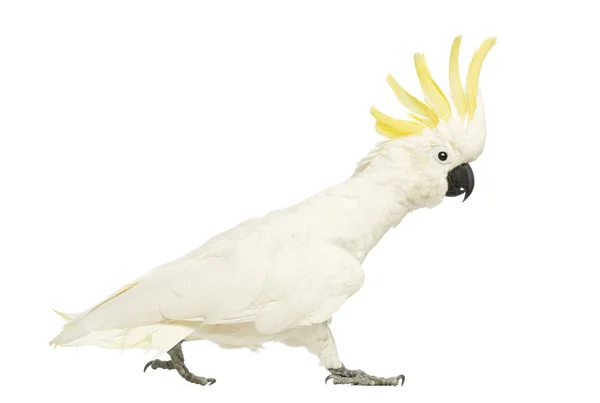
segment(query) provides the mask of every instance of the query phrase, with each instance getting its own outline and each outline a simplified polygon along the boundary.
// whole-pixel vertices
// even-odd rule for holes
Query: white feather
[[[207,339],[228,347],[244,347],[257,348],[266,341],[290,339],[300,329],[328,321],[339,307],[362,286],[364,275],[361,265],[366,256],[388,230],[397,224],[411,209],[438,204],[443,199],[446,188],[445,175],[450,167],[433,162],[428,151],[434,143],[452,147],[446,135],[434,130],[425,130],[423,135],[380,143],[351,178],[340,184],[324,190],[296,205],[245,221],[207,241],[204,245],[173,261],[158,267],[123,287],[86,311],[77,315],[62,315],[68,322],[50,344],[66,346],[91,344],[106,348],[140,348],[164,352],[183,339]]]

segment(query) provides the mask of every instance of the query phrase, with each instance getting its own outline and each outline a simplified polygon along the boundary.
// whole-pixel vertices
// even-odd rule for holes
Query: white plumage
[[[125,286],[96,306],[81,314],[73,316],[53,343],[60,345],[96,344],[118,348],[139,347],[166,351],[183,338],[207,339],[229,346],[256,346],[268,340],[285,338],[294,333],[289,331],[302,326],[327,321],[346,299],[359,289],[363,281],[362,261],[384,232],[409,210],[385,194],[393,189],[370,183],[368,171],[320,193],[295,206],[244,222],[232,229],[216,236],[201,247],[174,261],[161,266]]]
[[[475,159],[482,152],[485,135],[483,103],[478,94],[477,108],[469,121],[460,116],[440,120],[434,127],[422,127],[418,133],[403,133],[406,127],[414,128],[415,123],[405,126],[378,112],[385,122],[378,121],[380,132],[392,138],[380,143],[365,159],[361,160],[353,175],[345,181],[322,191],[295,205],[245,222],[208,240],[204,245],[173,261],[158,267],[121,288],[100,303],[77,315],[60,314],[68,322],[50,344],[62,346],[95,345],[106,348],[141,348],[164,353],[182,340],[210,340],[223,346],[256,348],[265,342],[273,340],[307,348],[319,356],[326,368],[337,368],[341,366],[328,323],[334,312],[363,285],[364,275],[361,265],[367,255],[387,231],[398,224],[407,213],[420,207],[433,207],[442,201],[448,189],[447,176],[452,169]],[[432,151],[443,149],[449,158],[441,162]],[[426,76],[428,92],[436,89]],[[437,103],[443,103],[442,95],[436,94]]]

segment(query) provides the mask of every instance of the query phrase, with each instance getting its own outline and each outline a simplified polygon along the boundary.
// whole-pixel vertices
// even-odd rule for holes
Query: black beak
[[[469,197],[473,190],[474,186],[474,175],[469,163],[465,163],[456,167],[449,172],[447,176],[448,189],[446,195],[446,196],[453,197],[458,196],[464,193],[465,194],[463,202]]]

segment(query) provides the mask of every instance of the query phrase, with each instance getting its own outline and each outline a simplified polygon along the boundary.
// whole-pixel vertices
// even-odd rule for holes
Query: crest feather
[[[451,109],[448,101],[444,94],[432,77],[423,54],[417,52],[414,57],[415,66],[419,80],[427,102],[431,105],[433,109],[439,118],[446,121],[451,118]]]
[[[469,119],[472,119],[476,108],[476,100],[479,89],[479,80],[481,68],[484,60],[486,56],[496,42],[496,38],[492,37],[485,40],[482,44],[476,51],[473,56],[468,70],[466,86],[467,106],[469,117]]]
[[[459,65],[459,50],[462,37],[458,36],[454,40],[451,51],[449,67],[449,80],[452,100],[461,119],[464,119],[467,112],[467,105],[464,91],[460,76]]]
[[[414,134],[420,132],[427,127],[424,123],[405,120],[401,120],[393,118],[381,112],[374,107],[371,107],[371,113],[375,118],[377,122],[376,125],[376,131],[380,134],[393,138],[403,136]]]
[[[412,112],[425,118],[430,121],[431,127],[435,127],[439,123],[439,119],[435,112],[430,107],[413,96],[409,93],[396,81],[394,77],[390,74],[387,78],[387,82],[394,92],[396,96],[403,106]]]
[[[393,118],[372,107],[370,112],[376,119],[376,132],[390,138],[419,134],[425,129],[437,127],[441,120],[448,121],[452,118],[452,109],[447,97],[432,77],[422,53],[415,53],[414,58],[415,67],[425,98],[426,104],[413,96],[400,85],[391,74],[387,76],[387,82],[400,102],[408,111],[408,116],[413,120],[402,120]],[[461,121],[467,114],[470,121],[473,117],[476,107],[476,102],[479,89],[478,83],[482,64],[487,54],[496,42],[496,38],[492,37],[484,41],[474,54],[469,66],[466,83],[466,91],[463,87],[460,76],[458,59],[461,40],[462,36],[457,36],[452,45],[449,66],[449,76],[451,97]]]

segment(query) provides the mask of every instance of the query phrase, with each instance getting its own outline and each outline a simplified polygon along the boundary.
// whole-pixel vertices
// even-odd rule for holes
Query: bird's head
[[[404,120],[393,118],[372,107],[370,112],[376,120],[376,131],[387,138],[359,163],[356,173],[375,171],[379,172],[386,171],[388,176],[398,178],[398,183],[405,198],[415,207],[431,207],[440,203],[444,197],[464,195],[464,201],[470,196],[474,186],[474,175],[469,163],[477,159],[483,151],[486,135],[485,114],[483,101],[479,86],[479,76],[484,59],[495,43],[495,38],[489,38],[476,50],[469,65],[465,87],[463,87],[458,68],[459,49],[461,40],[460,36],[454,40],[451,50],[449,72],[451,103],[431,76],[423,54],[417,53],[414,57],[417,74],[426,99],[424,103],[407,92],[390,74],[386,79],[398,99],[407,110],[409,119]]]

